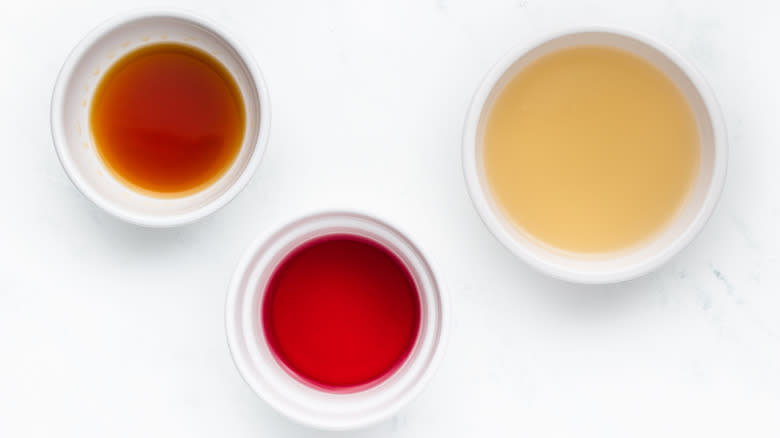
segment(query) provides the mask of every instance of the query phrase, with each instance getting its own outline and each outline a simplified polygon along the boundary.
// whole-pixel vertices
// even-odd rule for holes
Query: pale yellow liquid
[[[681,91],[661,70],[639,57],[618,49],[594,46],[580,46],[560,50],[539,58],[518,73],[499,94],[489,114],[484,135],[484,170],[492,195],[506,217],[522,231],[541,242],[564,251],[580,253],[604,253],[628,248],[646,241],[658,233],[681,209],[698,175],[700,158],[699,135],[695,116]]]

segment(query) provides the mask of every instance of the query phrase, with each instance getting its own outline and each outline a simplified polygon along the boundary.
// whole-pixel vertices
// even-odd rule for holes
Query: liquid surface
[[[116,62],[106,73],[98,85],[90,108],[90,124],[93,138],[100,156],[109,169],[123,182],[134,189],[159,195],[182,196],[201,190],[218,179],[232,164],[238,154],[243,140],[245,125],[245,111],[240,91],[233,77],[219,61],[204,51],[184,45],[167,43],[150,45],[131,52]]]
[[[420,305],[418,293],[410,274],[397,258],[379,245],[353,236],[332,236],[311,242],[296,250],[281,263],[270,279],[264,300],[262,318],[265,334],[277,359],[302,380],[321,388],[337,390],[358,387],[377,382],[390,374],[402,364],[414,345],[420,324]]]
[[[698,130],[694,114],[682,92],[662,71],[637,56],[617,49],[593,46],[579,46],[558,51],[541,57],[519,72],[499,94],[488,116],[484,137],[483,165],[489,188],[502,211],[519,229],[542,243],[568,252],[597,253],[619,250],[638,244],[657,234],[681,208],[698,175],[700,147]]]

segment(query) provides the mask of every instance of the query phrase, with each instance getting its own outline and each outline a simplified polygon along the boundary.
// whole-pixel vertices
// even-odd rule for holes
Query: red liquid
[[[304,381],[322,388],[338,390],[376,383],[396,370],[408,356],[416,340],[420,323],[420,301],[413,279],[404,265],[383,246],[354,236],[338,235],[314,240],[297,249],[281,263],[271,277],[263,303],[263,327],[270,346],[280,362]]]

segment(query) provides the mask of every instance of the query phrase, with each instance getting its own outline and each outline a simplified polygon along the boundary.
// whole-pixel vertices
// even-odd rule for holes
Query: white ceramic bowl
[[[301,219],[263,235],[249,247],[238,265],[229,288],[226,307],[226,325],[228,344],[235,363],[242,377],[257,394],[282,414],[303,424],[321,429],[342,430],[363,427],[387,418],[395,413],[420,392],[433,373],[442,356],[447,332],[447,300],[428,261],[414,244],[395,228],[365,215],[343,212],[326,212]],[[393,374],[376,384],[355,392],[335,393],[310,386],[288,372],[277,360],[267,344],[261,320],[263,299],[267,282],[279,263],[292,251],[305,242],[330,234],[352,234],[378,242],[397,256],[406,266],[414,279],[420,296],[421,312],[420,330],[415,345],[406,360]]]
[[[651,271],[669,259],[687,245],[702,228],[714,209],[723,187],[727,161],[727,138],[719,106],[710,88],[700,74],[674,50],[646,36],[632,32],[607,28],[586,28],[552,34],[512,50],[491,69],[476,92],[465,122],[463,142],[463,164],[465,176],[473,203],[488,228],[502,243],[524,261],[541,271],[559,279],[583,283],[611,283],[630,279]],[[482,159],[483,135],[487,117],[494,101],[508,81],[531,62],[546,54],[567,47],[577,45],[594,45],[611,46],[629,51],[646,59],[666,73],[678,86],[687,98],[695,114],[701,136],[701,161],[698,179],[683,209],[670,224],[653,240],[630,250],[595,256],[579,256],[560,252],[544,247],[519,231],[502,214],[492,198],[486,181]]]
[[[167,10],[147,10],[120,15],[102,24],[86,36],[69,55],[60,72],[54,90],[51,105],[51,127],[55,149],[65,171],[74,184],[87,198],[112,215],[135,224],[152,227],[170,227],[192,222],[217,210],[229,202],[248,182],[260,162],[268,140],[270,124],[270,104],[268,92],[261,73],[249,52],[223,29],[212,22],[186,12]],[[206,188],[189,196],[173,198],[156,198],[136,191],[124,185],[113,176],[98,155],[91,134],[88,114],[95,88],[110,65],[127,53],[143,46],[165,41],[191,45],[211,53],[231,72],[243,95],[247,120],[243,144],[235,161],[222,177]]]

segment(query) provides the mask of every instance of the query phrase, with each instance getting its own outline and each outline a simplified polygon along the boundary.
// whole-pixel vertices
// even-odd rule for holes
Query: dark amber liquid
[[[179,44],[165,43],[146,46],[130,53],[117,61],[106,73],[98,85],[90,109],[91,132],[99,154],[109,169],[124,183],[140,191],[163,196],[182,196],[201,190],[215,181],[229,169],[238,154],[243,140],[246,121],[244,105],[239,88],[229,71],[215,58],[202,50]]]

